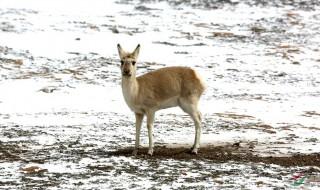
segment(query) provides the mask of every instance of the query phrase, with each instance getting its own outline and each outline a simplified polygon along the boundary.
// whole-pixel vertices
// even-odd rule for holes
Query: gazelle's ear
[[[136,60],[139,54],[140,48],[140,44],[138,44],[136,48],[133,53],[132,53],[135,58]]]
[[[117,44],[118,51],[120,59],[121,58],[122,59],[125,53],[120,45],[121,44]]]

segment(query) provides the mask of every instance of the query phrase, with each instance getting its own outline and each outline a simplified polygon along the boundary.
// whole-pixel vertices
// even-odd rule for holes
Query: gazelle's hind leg
[[[197,152],[200,147],[201,126],[201,114],[198,109],[198,98],[194,97],[189,97],[187,98],[180,98],[179,101],[179,105],[183,111],[189,114],[193,120],[195,125],[195,138],[193,146],[191,151],[193,152],[191,153],[197,154]]]

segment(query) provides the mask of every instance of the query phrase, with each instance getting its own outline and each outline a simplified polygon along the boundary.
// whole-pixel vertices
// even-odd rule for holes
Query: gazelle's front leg
[[[136,121],[136,135],[135,144],[135,148],[132,154],[135,155],[137,155],[140,144],[140,135],[141,127],[144,115],[143,114],[135,113]]]
[[[153,128],[154,118],[155,112],[148,112],[147,115],[147,126],[148,130],[149,144],[148,154],[151,155],[153,154],[153,148],[154,144],[153,139]]]

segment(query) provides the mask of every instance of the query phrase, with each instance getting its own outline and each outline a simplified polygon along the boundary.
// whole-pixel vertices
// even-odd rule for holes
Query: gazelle
[[[137,60],[139,54],[140,46],[139,44],[132,53],[125,52],[119,44],[117,46],[121,62],[122,86],[122,90],[125,101],[130,109],[135,113],[136,123],[136,135],[135,148],[132,155],[137,155],[140,143],[140,134],[142,122],[146,114],[149,142],[148,154],[152,156],[154,143],[153,140],[153,126],[155,114],[157,110],[178,106],[185,112],[189,114],[193,120],[195,125],[195,140],[191,152],[196,154],[200,146],[201,124],[201,114],[198,109],[198,104],[200,97],[205,89],[205,85],[197,73],[193,69],[186,67],[168,67],[152,71],[136,78]]]

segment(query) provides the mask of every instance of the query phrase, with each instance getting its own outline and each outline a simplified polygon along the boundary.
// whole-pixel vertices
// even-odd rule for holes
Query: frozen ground
[[[184,1],[118,0],[51,1],[47,0],[0,0],[0,189],[206,189],[286,189],[295,188],[316,189],[320,188],[320,47],[320,3],[316,0],[267,1],[211,0]],[[138,157],[130,157],[134,140],[134,117],[123,101],[120,86],[120,72],[116,47],[118,42],[126,49],[133,49],[138,42],[142,45],[138,73],[142,74],[164,66],[181,65],[193,67],[201,73],[206,80],[208,87],[200,106],[204,116],[203,126],[202,147],[198,156],[188,154],[187,149],[191,146],[194,134],[194,128],[189,117],[177,108],[157,112],[154,135],[156,143],[155,156],[146,157],[144,148]],[[143,148],[148,144],[145,127],[142,134]]]

